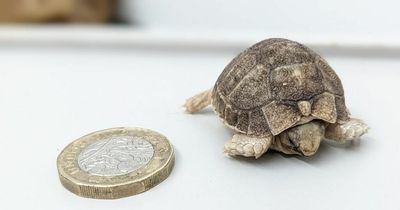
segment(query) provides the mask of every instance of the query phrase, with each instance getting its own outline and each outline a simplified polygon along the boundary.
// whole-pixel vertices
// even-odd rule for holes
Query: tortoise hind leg
[[[186,103],[182,106],[184,107],[186,112],[189,113],[194,113],[199,111],[211,104],[211,101],[212,89],[209,89],[209,90],[202,92],[186,100]]]
[[[231,140],[225,143],[224,152],[225,153],[231,156],[235,156],[238,155],[248,157],[255,157],[256,159],[266,152],[271,144],[272,140],[272,136],[268,137],[253,137],[242,134],[235,134]]]
[[[339,143],[344,143],[347,141],[349,141],[357,139],[368,131],[369,128],[368,125],[361,120],[359,119],[352,118],[347,121],[341,122],[339,122],[334,124],[330,124],[326,127],[325,138],[333,140]]]

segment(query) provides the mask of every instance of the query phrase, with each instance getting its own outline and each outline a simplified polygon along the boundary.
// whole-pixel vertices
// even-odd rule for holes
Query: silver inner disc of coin
[[[78,164],[81,169],[93,175],[106,176],[125,175],[147,164],[153,156],[154,152],[153,146],[146,140],[142,138],[131,136],[113,136],[95,142],[86,147],[78,156]]]

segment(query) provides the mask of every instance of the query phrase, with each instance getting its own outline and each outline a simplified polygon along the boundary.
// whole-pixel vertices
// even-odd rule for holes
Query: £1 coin
[[[91,198],[106,199],[115,199],[133,195],[143,192],[158,184],[168,177],[174,165],[174,153],[173,148],[166,137],[149,129],[120,127],[103,130],[92,133],[82,137],[69,144],[59,155],[57,161],[57,166],[61,183],[65,188],[79,196]]]

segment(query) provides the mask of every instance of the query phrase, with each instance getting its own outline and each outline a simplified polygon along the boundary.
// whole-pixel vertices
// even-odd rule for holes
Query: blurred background
[[[181,0],[0,0],[0,44],[36,43],[51,44],[74,43],[78,45],[92,44],[99,45],[118,45],[138,47],[205,48],[238,51],[257,41],[270,37],[285,37],[294,39],[313,46],[322,52],[339,54],[348,53],[357,55],[374,54],[378,56],[391,56],[398,54],[400,27],[400,16],[397,9],[400,5],[397,1],[387,0],[378,1],[374,0],[329,0],[325,1],[309,0],[304,1],[282,0],[256,0],[252,1],[242,0],[205,0],[201,1]]]

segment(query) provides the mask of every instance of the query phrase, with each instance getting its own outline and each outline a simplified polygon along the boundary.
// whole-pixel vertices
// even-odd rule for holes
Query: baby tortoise
[[[368,127],[363,121],[350,117],[346,107],[343,88],[340,80],[334,71],[322,57],[305,46],[296,42],[285,39],[274,38],[265,40],[255,44],[235,57],[225,68],[216,82],[214,88],[201,93],[187,100],[185,106],[187,113],[195,113],[209,105],[213,104],[214,110],[227,126],[235,131],[233,138],[225,144],[225,152],[233,156],[238,155],[258,158],[270,148],[288,154],[296,154],[306,156],[310,156],[316,153],[322,139],[327,138],[342,143],[356,139],[367,132]]]

